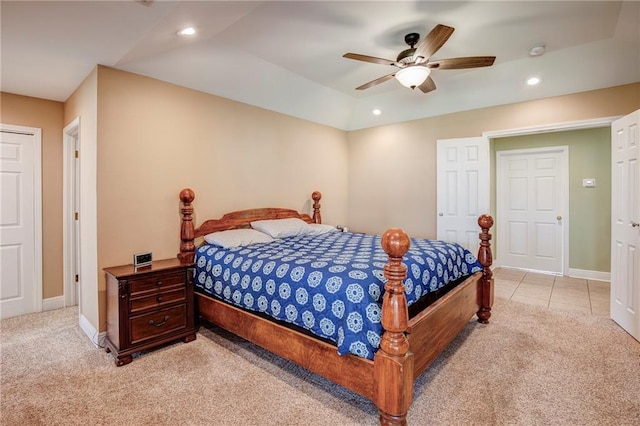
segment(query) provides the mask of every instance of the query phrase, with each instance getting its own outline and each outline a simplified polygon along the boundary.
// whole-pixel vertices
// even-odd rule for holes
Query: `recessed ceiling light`
[[[534,86],[539,84],[542,80],[541,81],[541,77],[537,76],[531,76],[526,80],[526,84],[530,86]]]
[[[372,112],[375,115],[381,115],[381,110],[376,108],[377,109],[373,109]]]
[[[187,27],[177,32],[178,35],[187,37],[192,36],[196,34],[196,31],[194,27]]]
[[[540,43],[531,46],[528,52],[529,56],[534,57],[543,55],[545,52],[546,48],[545,44]]]

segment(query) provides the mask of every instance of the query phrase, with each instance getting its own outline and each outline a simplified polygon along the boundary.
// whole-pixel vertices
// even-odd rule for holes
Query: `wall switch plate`
[[[583,187],[588,188],[592,188],[596,187],[596,179],[594,178],[585,178],[587,179],[583,179]]]
[[[145,252],[143,253],[134,254],[133,257],[133,263],[135,267],[139,267],[151,265],[152,263],[152,252]]]

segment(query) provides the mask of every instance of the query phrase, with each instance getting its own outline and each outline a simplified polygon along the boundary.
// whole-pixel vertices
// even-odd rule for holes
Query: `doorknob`
[[[559,221],[562,220],[562,216],[560,215],[559,215],[555,218]]]
[[[639,227],[640,225],[640,223],[635,222],[631,221],[631,223],[630,223],[632,227]]]
[[[442,216],[443,216],[443,213],[441,212],[437,215]]]

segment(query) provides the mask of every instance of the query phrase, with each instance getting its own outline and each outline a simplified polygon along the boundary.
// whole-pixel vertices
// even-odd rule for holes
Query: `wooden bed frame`
[[[387,280],[382,307],[382,323],[384,330],[379,349],[376,353],[373,361],[352,355],[339,355],[335,346],[313,337],[202,294],[196,294],[197,311],[202,318],[225,329],[369,399],[379,408],[381,425],[405,425],[407,413],[412,402],[414,382],[476,314],[480,323],[488,323],[493,302],[492,256],[489,230],[493,224],[492,216],[482,214],[477,221],[481,229],[478,259],[484,267],[484,272],[479,272],[469,277],[428,307],[410,319],[403,284],[407,271],[401,260],[409,247],[409,236],[399,228],[388,229],[382,236],[382,246],[390,259],[383,272]],[[294,210],[279,208],[250,209],[226,214],[220,219],[207,220],[196,230],[192,220],[194,193],[190,188],[180,191],[181,209],[181,240],[179,258],[183,263],[194,263],[195,239],[212,232],[250,226],[249,222],[256,220],[296,217],[311,223],[321,223],[320,206],[321,192],[313,192],[313,216],[301,214]]]

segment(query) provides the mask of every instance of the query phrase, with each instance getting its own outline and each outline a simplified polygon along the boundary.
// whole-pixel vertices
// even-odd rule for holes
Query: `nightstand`
[[[107,334],[105,351],[113,353],[116,359],[114,363],[118,366],[130,363],[132,359],[132,354],[181,338],[185,343],[196,339],[196,333],[194,311],[193,276],[194,272],[193,264],[183,264],[177,259],[156,260],[149,266],[136,268],[132,265],[127,265],[105,268],[107,287]]]

